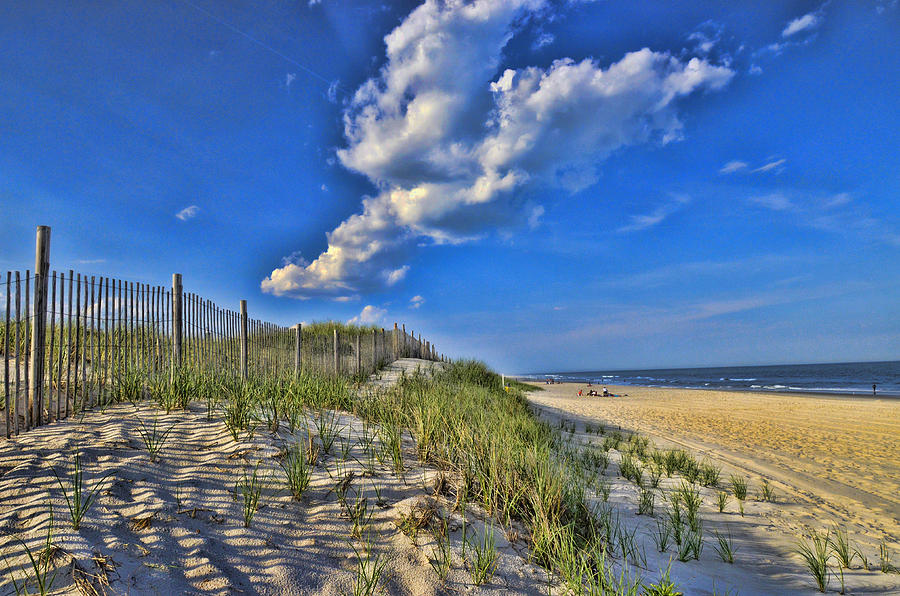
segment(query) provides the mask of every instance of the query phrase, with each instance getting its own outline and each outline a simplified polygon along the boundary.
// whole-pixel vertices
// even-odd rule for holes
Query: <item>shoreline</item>
[[[886,399],[900,401],[900,393],[887,393],[875,395],[859,392],[855,393],[849,392],[824,392],[812,390],[791,390],[757,389],[733,387],[706,387],[663,385],[645,385],[621,383],[607,383],[607,387],[638,388],[643,388],[663,390],[678,390],[724,392],[732,392],[759,395],[784,396],[803,396],[828,399],[864,398],[870,400]],[[549,386],[541,380],[531,378],[526,375],[506,375],[506,378],[542,387]],[[569,384],[574,385],[587,385],[587,381],[577,380],[567,380],[563,381],[556,381],[553,385]],[[602,383],[591,383],[592,387],[603,386]]]

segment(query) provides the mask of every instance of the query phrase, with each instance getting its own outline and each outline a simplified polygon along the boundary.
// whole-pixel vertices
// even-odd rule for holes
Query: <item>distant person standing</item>
[[[877,384],[873,383],[872,387],[873,391],[873,396],[876,396],[876,390]]]

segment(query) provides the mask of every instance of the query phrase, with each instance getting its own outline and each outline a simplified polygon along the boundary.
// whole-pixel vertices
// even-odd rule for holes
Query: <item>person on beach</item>
[[[610,395],[608,390],[606,386],[604,386],[602,390],[602,394],[604,397],[608,397]]]
[[[873,396],[876,396],[876,390],[877,384],[873,383],[872,387],[873,391]]]
[[[583,394],[582,390],[580,388],[577,395],[580,396],[584,395]]]

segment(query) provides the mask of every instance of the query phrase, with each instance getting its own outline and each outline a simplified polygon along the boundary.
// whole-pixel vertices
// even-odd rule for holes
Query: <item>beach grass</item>
[[[714,533],[717,542],[714,546],[717,553],[723,561],[730,564],[734,564],[734,555],[736,550],[733,544],[733,539],[731,533],[723,534],[716,530]]]
[[[830,557],[829,546],[831,541],[829,532],[822,533],[813,531],[808,542],[801,540],[797,546],[797,551],[802,558],[807,568],[811,574],[819,591],[825,593],[828,583],[828,562]]]
[[[279,464],[283,471],[285,476],[285,482],[289,491],[294,499],[299,501],[309,486],[312,470],[309,455],[300,442],[287,447],[283,456],[280,460]]]
[[[159,426],[158,417],[154,417],[152,426],[145,425],[143,421],[138,420],[138,426],[137,431],[150,455],[151,462],[155,463],[170,434],[178,423],[173,423],[168,428],[164,429]]]
[[[41,549],[36,551],[31,549],[22,539],[17,539],[28,559],[31,572],[25,572],[21,582],[15,576],[5,556],[4,561],[14,589],[17,595],[27,595],[32,593],[28,590],[29,581],[37,587],[37,594],[44,596],[50,594],[56,578],[56,572],[53,566],[53,555],[55,547],[53,540],[53,524],[54,520],[52,504],[48,502],[49,517],[47,533]]]
[[[262,489],[262,481],[258,474],[260,462],[256,464],[251,475],[245,469],[243,476],[236,484],[235,489],[235,498],[239,499],[242,507],[243,521],[244,527],[249,528],[253,518],[259,507],[259,503]]]
[[[84,485],[84,471],[82,463],[80,450],[76,447],[73,452],[73,463],[72,472],[65,483],[54,468],[51,469],[64,496],[68,508],[73,529],[78,531],[86,514],[95,501],[106,480],[111,477],[112,473],[107,474],[96,482],[89,488]]]

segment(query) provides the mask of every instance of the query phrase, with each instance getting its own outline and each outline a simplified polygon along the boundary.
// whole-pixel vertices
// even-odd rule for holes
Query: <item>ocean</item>
[[[656,387],[691,388],[769,392],[802,392],[841,395],[872,395],[872,384],[877,384],[877,396],[900,397],[900,361],[877,362],[749,366],[634,370],[606,370],[536,373],[522,376],[532,380],[551,378],[562,381],[617,385],[632,385]]]

